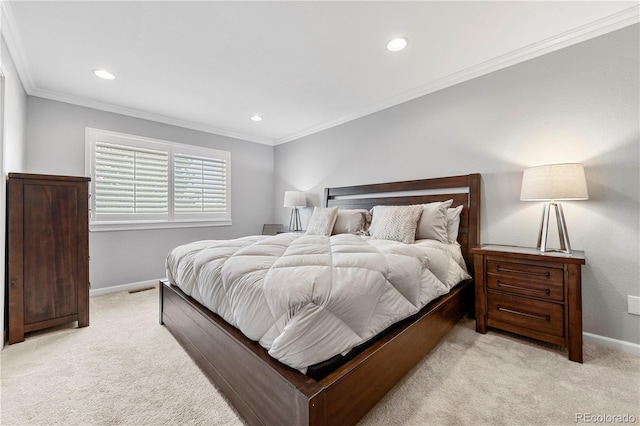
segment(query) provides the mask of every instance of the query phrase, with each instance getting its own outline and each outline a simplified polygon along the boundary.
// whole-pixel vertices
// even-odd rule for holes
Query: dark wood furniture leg
[[[476,277],[475,283],[475,309],[476,331],[485,335],[487,330],[486,325],[486,290],[482,280],[480,282]],[[474,256],[474,268],[476,276],[477,277],[484,277],[485,273],[484,260],[482,256]]]
[[[567,328],[566,326],[569,357],[570,360],[581,363],[583,362],[583,342],[582,335],[583,331],[582,322],[582,307],[581,284],[581,265],[571,264],[567,266],[566,276],[567,282],[568,311]]]

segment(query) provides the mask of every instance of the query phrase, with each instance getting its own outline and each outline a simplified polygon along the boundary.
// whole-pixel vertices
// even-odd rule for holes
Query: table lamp
[[[583,165],[575,163],[545,165],[524,169],[520,200],[525,201],[548,201],[543,207],[542,220],[538,238],[537,249],[543,252],[556,251],[568,254],[572,253],[566,224],[560,200],[588,200],[588,195]],[[560,249],[547,249],[547,238],[549,222],[550,207],[554,205],[560,244]]]
[[[284,202],[284,207],[292,207],[293,209],[291,213],[289,228],[289,232],[298,232],[302,230],[300,217],[298,207],[306,207],[306,196],[305,192],[297,191],[285,191]]]

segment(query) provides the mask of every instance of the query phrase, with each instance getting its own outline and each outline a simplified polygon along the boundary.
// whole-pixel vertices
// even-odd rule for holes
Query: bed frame
[[[449,293],[431,302],[418,313],[385,331],[377,341],[355,357],[321,380],[316,381],[270,357],[266,350],[167,281],[160,281],[160,323],[164,324],[249,425],[354,425],[410,370],[420,362],[423,358],[460,319],[467,312],[473,315],[473,280],[468,280],[459,284]],[[325,189],[324,205],[346,208],[370,208],[374,205],[406,205],[454,199],[453,206],[464,205],[458,238],[471,275],[473,266],[470,249],[479,245],[480,203],[480,174],[458,176],[390,183]],[[425,190],[433,190],[431,195],[416,194]]]

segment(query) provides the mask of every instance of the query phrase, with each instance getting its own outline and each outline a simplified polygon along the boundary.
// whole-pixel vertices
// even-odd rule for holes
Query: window
[[[87,128],[86,134],[87,154],[87,170],[91,177],[90,225],[92,231],[192,226],[231,225],[230,204],[230,152],[222,151]]]

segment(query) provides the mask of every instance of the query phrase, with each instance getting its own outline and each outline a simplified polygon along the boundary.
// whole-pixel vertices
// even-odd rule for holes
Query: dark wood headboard
[[[406,205],[417,204],[454,199],[452,207],[463,205],[458,238],[469,272],[473,273],[473,258],[470,249],[479,246],[480,238],[480,174],[465,175],[377,184],[329,188],[324,189],[324,207],[356,208],[369,209],[376,205]],[[410,194],[419,190],[421,194]]]

